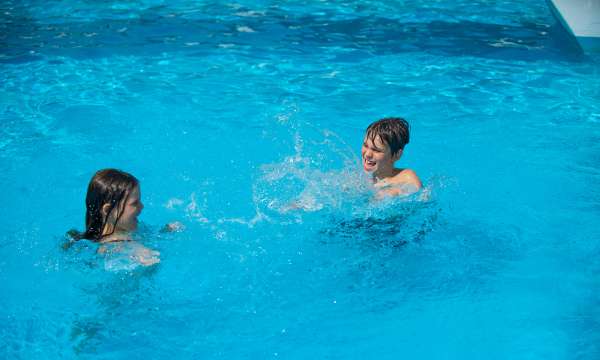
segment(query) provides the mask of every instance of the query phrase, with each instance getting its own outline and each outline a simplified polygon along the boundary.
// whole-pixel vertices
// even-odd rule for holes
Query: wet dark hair
[[[392,155],[394,155],[408,144],[410,139],[409,134],[409,125],[407,121],[402,118],[394,117],[389,117],[378,120],[369,125],[366,131],[366,135],[373,143],[378,135],[390,148]]]
[[[81,233],[71,229],[68,233],[74,240],[87,239],[94,241],[99,241],[103,236],[105,229],[109,230],[104,236],[112,234],[119,219],[123,212],[128,196],[135,187],[139,185],[139,181],[132,175],[123,171],[116,169],[104,169],[96,172],[89,183],[86,198],[86,213],[85,220],[86,228],[85,232]],[[111,223],[107,223],[109,216],[116,209],[115,220]],[[108,211],[104,214],[101,209],[107,204],[109,205]]]

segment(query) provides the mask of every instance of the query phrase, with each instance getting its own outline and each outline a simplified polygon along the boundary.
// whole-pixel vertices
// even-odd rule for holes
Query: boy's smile
[[[370,173],[377,177],[383,177],[390,176],[393,172],[393,166],[395,161],[399,159],[400,152],[392,156],[390,147],[377,136],[375,137],[374,141],[368,136],[366,136],[363,142],[361,153],[362,163],[364,171]]]

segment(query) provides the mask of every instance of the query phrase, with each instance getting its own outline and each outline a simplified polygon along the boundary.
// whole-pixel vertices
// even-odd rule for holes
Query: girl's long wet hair
[[[116,225],[123,212],[128,196],[135,187],[139,185],[139,181],[132,175],[123,171],[116,169],[104,169],[96,172],[89,183],[86,198],[86,215],[85,217],[86,229],[83,233],[71,230],[67,233],[75,240],[84,239],[95,241],[99,241],[102,237],[114,233]],[[113,222],[108,222],[110,215],[114,211],[116,211]],[[103,207],[108,204],[107,212],[102,211]]]

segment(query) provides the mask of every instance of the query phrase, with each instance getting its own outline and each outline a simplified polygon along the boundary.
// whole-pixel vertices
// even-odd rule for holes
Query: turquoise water
[[[582,55],[555,23],[544,1],[326,2],[315,1],[214,3],[141,1],[125,2],[3,1],[0,11],[0,185],[3,190],[0,245],[0,358],[98,358],[190,358],[395,359],[399,358],[594,359],[600,357],[600,226],[600,65],[598,55]],[[136,175],[141,181],[143,203],[141,241],[161,252],[161,264],[150,269],[118,267],[96,254],[94,244],[83,242],[65,252],[60,246],[66,229],[83,227],[85,189],[93,172],[104,167],[119,167]],[[398,165],[413,168],[424,181],[426,196],[374,202],[358,163],[363,131],[372,120],[393,115],[406,117],[412,125],[412,139]],[[183,233],[163,234],[157,229],[174,219],[187,225]],[[303,203],[304,210],[285,211],[291,200]]]

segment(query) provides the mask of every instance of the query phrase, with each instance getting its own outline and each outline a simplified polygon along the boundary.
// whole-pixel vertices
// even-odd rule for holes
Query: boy
[[[378,196],[393,195],[406,195],[419,191],[422,186],[421,182],[415,172],[410,169],[400,169],[394,167],[394,163],[399,160],[403,152],[404,146],[409,143],[409,126],[405,119],[399,118],[384,118],[373,123],[367,128],[361,151],[361,155],[364,171],[372,175],[374,186],[379,189]]]

